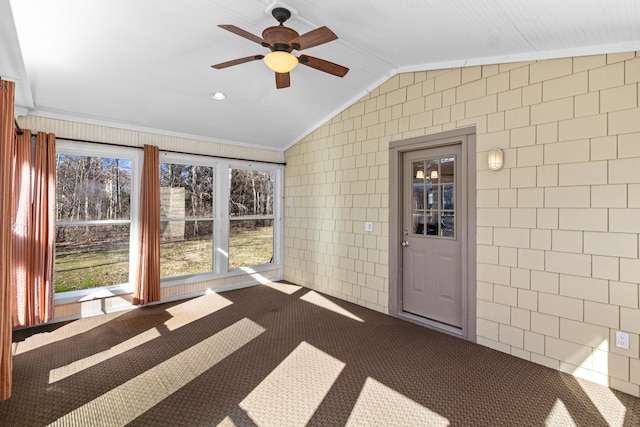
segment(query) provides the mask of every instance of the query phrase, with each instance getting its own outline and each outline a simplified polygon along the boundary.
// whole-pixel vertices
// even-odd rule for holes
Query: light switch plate
[[[371,222],[365,222],[365,231],[369,232],[373,231],[373,223]]]

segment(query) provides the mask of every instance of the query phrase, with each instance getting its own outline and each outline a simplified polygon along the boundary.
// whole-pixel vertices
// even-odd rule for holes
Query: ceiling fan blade
[[[306,55],[300,55],[299,59],[299,63],[324,72],[340,77],[344,77],[350,69],[332,62],[317,58]]]
[[[290,73],[277,73],[276,71],[275,75],[276,81],[276,85],[277,89],[279,89],[286,88],[290,86]]]
[[[213,65],[210,67],[217,69],[221,69],[232,66],[237,65],[255,60],[260,60],[264,58],[264,55],[254,55],[252,56],[246,57],[233,60]]]
[[[337,35],[325,26],[323,26],[299,36],[290,41],[289,43],[294,49],[298,50],[307,49],[313,47],[338,39]]]
[[[263,39],[247,31],[233,25],[224,24],[222,25],[218,25],[219,27],[252,41],[267,47],[269,46]]]

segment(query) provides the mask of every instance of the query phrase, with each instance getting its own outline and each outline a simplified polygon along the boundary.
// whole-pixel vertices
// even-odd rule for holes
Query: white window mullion
[[[273,252],[274,256],[273,263],[280,266],[279,278],[284,276],[283,261],[283,253],[284,213],[284,171],[282,168],[278,168],[275,172],[274,197],[274,214],[275,216],[274,225]]]
[[[230,187],[230,173],[229,164],[225,162],[220,162],[216,169],[216,174],[215,211],[214,238],[214,261],[215,271],[219,273],[227,273],[229,265],[229,209]]]
[[[134,286],[136,273],[139,262],[138,255],[140,219],[140,202],[142,171],[142,162],[143,152],[137,149],[135,154],[131,160],[132,172],[131,181],[130,224],[129,281],[129,286],[132,291]]]

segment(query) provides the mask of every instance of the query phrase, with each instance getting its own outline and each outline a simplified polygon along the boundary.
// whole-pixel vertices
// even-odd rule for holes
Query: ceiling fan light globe
[[[282,51],[273,51],[265,56],[263,59],[264,63],[273,71],[279,73],[287,73],[294,69],[298,64],[298,58],[290,53]]]

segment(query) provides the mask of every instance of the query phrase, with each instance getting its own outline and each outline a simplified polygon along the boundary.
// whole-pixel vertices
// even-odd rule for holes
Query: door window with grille
[[[413,175],[412,190],[412,235],[419,235],[450,238],[455,238],[456,223],[455,202],[455,156],[437,158],[412,162]]]

